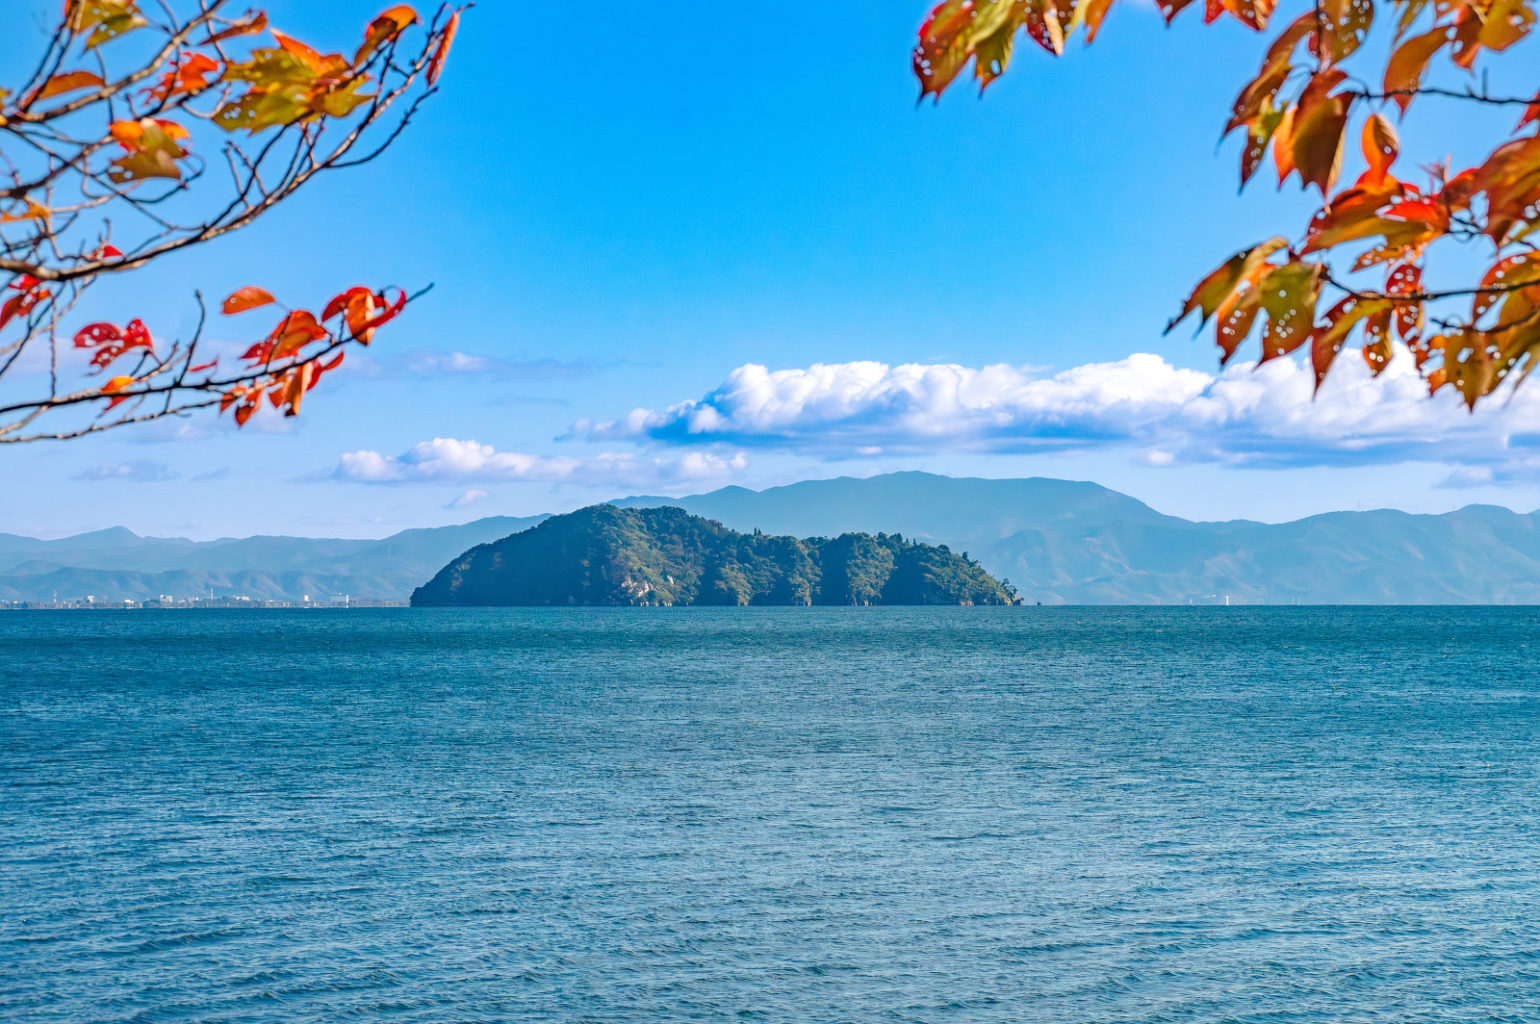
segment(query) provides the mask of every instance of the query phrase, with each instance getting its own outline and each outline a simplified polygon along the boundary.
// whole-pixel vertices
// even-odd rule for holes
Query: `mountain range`
[[[1092,483],[1045,479],[968,479],[900,472],[871,478],[808,481],[757,492],[735,486],[686,498],[632,497],[613,502],[623,507],[675,506],[741,531],[830,538],[846,532],[892,533],[965,552],[996,576],[1010,579],[1027,603],[1308,603],[1323,604],[1540,603],[1540,515],[1474,505],[1438,516],[1384,510],[1330,513],[1280,525],[1247,521],[1195,522],[1161,514],[1138,500]],[[546,517],[485,519],[459,526],[407,531],[379,541],[264,537],[206,542],[140,537],[122,528],[49,541],[0,534],[0,601],[72,600],[93,594],[99,601],[241,595],[268,600],[330,600],[346,593],[356,600],[403,600],[464,551],[533,526]]]

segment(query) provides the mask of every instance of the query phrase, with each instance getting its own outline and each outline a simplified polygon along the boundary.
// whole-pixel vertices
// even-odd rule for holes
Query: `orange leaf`
[[[267,339],[273,346],[269,359],[283,359],[295,354],[307,344],[330,337],[330,333],[320,326],[313,314],[305,310],[298,310],[285,316]]]
[[[1424,320],[1423,302],[1409,299],[1420,291],[1422,271],[1420,267],[1410,264],[1404,264],[1393,269],[1387,279],[1386,294],[1399,299],[1395,304],[1394,321],[1402,342],[1415,349],[1419,342]]]
[[[143,118],[136,121],[116,121],[110,127],[110,135],[127,151],[128,155],[113,161],[108,176],[116,185],[151,178],[181,178],[181,173],[176,161],[188,155],[180,143],[189,137],[187,130],[176,122],[159,118]]]
[[[69,92],[91,87],[100,88],[106,84],[98,74],[89,71],[80,70],[55,75],[46,81],[35,98],[43,99]]]
[[[1540,258],[1531,253],[1520,253],[1502,260],[1490,268],[1481,281],[1479,293],[1474,297],[1471,318],[1473,323],[1484,315],[1496,304],[1504,299],[1506,293],[1491,289],[1503,288],[1514,289],[1518,286],[1540,281]]]
[[[111,410],[134,396],[119,394],[136,382],[132,376],[116,376],[104,383],[100,390],[103,395],[115,395],[103,411],[104,413]]]
[[[201,53],[192,53],[183,61],[173,65],[172,69],[163,74],[156,85],[143,91],[147,98],[158,101],[163,101],[175,95],[183,94],[192,95],[207,89],[210,85],[207,77],[220,69],[220,63]]]
[[[222,304],[222,312],[227,315],[231,315],[275,303],[275,299],[267,290],[254,286],[246,286],[237,290],[227,297]]]
[[[1315,388],[1318,393],[1331,366],[1358,321],[1390,311],[1391,303],[1387,298],[1361,299],[1356,296],[1348,296],[1329,311],[1312,333],[1312,362],[1316,377]]]
[[[1361,144],[1365,158],[1369,165],[1369,170],[1362,178],[1364,184],[1378,186],[1385,182],[1389,169],[1399,153],[1399,138],[1394,128],[1383,115],[1376,113],[1366,120],[1362,133]]]
[[[27,220],[46,220],[50,214],[50,209],[30,199],[25,199],[25,212],[17,214],[10,214],[0,215],[0,223],[6,223],[19,222]]]
[[[393,7],[376,17],[370,24],[366,30],[364,42],[355,55],[353,65],[360,65],[382,45],[396,37],[410,25],[419,20],[416,12],[412,7],[402,4]]]
[[[1274,160],[1280,186],[1296,168],[1293,153],[1294,124],[1298,107],[1290,106],[1284,110],[1279,123],[1273,132],[1272,141]]]
[[[268,19],[265,11],[258,11],[218,32],[212,34],[203,41],[203,45],[213,45],[230,38],[246,35],[258,34],[267,29]]]
[[[1363,356],[1373,375],[1377,377],[1388,368],[1393,352],[1389,338],[1391,313],[1388,309],[1368,317],[1365,324],[1365,343],[1362,350]]]
[[[1439,27],[1407,40],[1394,51],[1387,64],[1383,82],[1383,91],[1393,98],[1404,115],[1413,98],[1413,93],[1419,86],[1428,64],[1434,54],[1449,41],[1448,27]]]
[[[456,10],[448,21],[435,51],[428,65],[427,74],[429,84],[436,84],[441,74],[451,47],[457,34],[461,16],[460,11]]]
[[[1323,194],[1330,191],[1340,173],[1343,156],[1344,136],[1351,100],[1350,94],[1324,97],[1306,108],[1302,106],[1292,126],[1292,156],[1303,183],[1316,185]]]
[[[1166,328],[1167,333],[1194,311],[1201,312],[1200,327],[1227,303],[1228,299],[1263,266],[1268,257],[1287,246],[1286,238],[1276,237],[1251,249],[1237,253],[1224,264],[1201,281],[1188,298],[1179,314],[1169,322]]]
[[[319,74],[326,70],[328,63],[326,58],[313,48],[298,40],[274,29],[271,34],[277,41],[281,49],[297,58],[314,72]]]

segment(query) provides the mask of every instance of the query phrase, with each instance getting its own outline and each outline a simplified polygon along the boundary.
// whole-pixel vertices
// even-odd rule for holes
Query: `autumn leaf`
[[[1391,310],[1382,310],[1366,318],[1364,329],[1365,342],[1362,349],[1362,355],[1373,376],[1378,377],[1388,368],[1393,352],[1389,336],[1391,316]]]
[[[1326,96],[1309,94],[1317,83],[1313,81],[1302,97],[1292,128],[1291,147],[1293,164],[1305,184],[1315,184],[1323,194],[1329,192],[1340,173],[1343,158],[1344,134],[1352,98],[1351,93]]]
[[[49,295],[41,286],[37,279],[25,275],[10,284],[9,289],[19,292],[0,305],[0,329],[4,328],[10,321],[18,317],[25,317],[40,301]]]
[[[134,319],[122,329],[111,323],[92,323],[76,333],[73,340],[76,348],[95,349],[90,364],[94,370],[100,371],[131,351],[141,349],[153,354],[154,347],[150,332],[140,319]]]
[[[1386,294],[1395,298],[1394,322],[1401,340],[1411,348],[1418,347],[1424,319],[1424,303],[1411,297],[1420,293],[1422,272],[1420,267],[1412,264],[1405,264],[1392,269],[1387,278]]]
[[[1312,363],[1315,373],[1315,391],[1319,392],[1331,366],[1354,328],[1362,321],[1389,311],[1392,307],[1391,300],[1384,298],[1362,298],[1350,295],[1342,300],[1327,313],[1322,322],[1311,332]]]
[[[1493,0],[1483,13],[1478,41],[1481,47],[1496,51],[1506,50],[1526,37],[1529,33],[1536,19],[1536,15],[1526,0]]]
[[[230,24],[225,28],[212,34],[203,40],[203,45],[215,45],[229,39],[242,36],[259,34],[267,29],[268,19],[266,11],[258,11]]]
[[[1313,42],[1312,51],[1319,57],[1323,57],[1329,62],[1339,62],[1354,53],[1366,39],[1374,19],[1374,0],[1322,0],[1320,7],[1321,18],[1325,23],[1327,37],[1324,41],[1319,38],[1319,32]]]
[[[1409,39],[1397,48],[1388,61],[1383,79],[1383,90],[1398,106],[1404,115],[1412,101],[1432,56],[1449,41],[1449,29],[1440,27]]]
[[[1504,301],[1511,292],[1498,291],[1494,289],[1513,289],[1521,285],[1540,282],[1540,257],[1531,252],[1524,252],[1504,259],[1492,266],[1483,277],[1472,303],[1471,323],[1478,321],[1494,306]]]
[[[1370,169],[1361,178],[1361,184],[1377,187],[1386,181],[1391,166],[1398,156],[1400,146],[1398,132],[1381,114],[1376,113],[1366,119],[1361,138],[1362,151]]]
[[[105,382],[99,390],[104,395],[116,396],[111,399],[103,411],[103,415],[135,396],[120,394],[126,389],[132,386],[136,381],[133,376],[116,376]]]
[[[451,48],[458,32],[461,15],[460,11],[456,10],[449,19],[427,67],[427,78],[430,85],[436,84],[441,75]]]
[[[111,125],[110,134],[129,155],[113,160],[107,176],[116,184],[153,178],[180,179],[181,173],[176,161],[188,155],[180,143],[189,137],[187,130],[173,121],[157,118],[145,118],[135,121],[118,121]]]
[[[1291,353],[1302,345],[1311,335],[1320,288],[1320,265],[1301,261],[1293,261],[1271,271],[1260,283],[1260,304],[1269,317],[1263,336],[1263,350],[1260,363]]]
[[[43,99],[86,88],[101,88],[106,84],[99,74],[88,71],[81,70],[53,75],[46,81],[36,95],[35,99]]]
[[[224,314],[231,315],[274,303],[275,299],[267,290],[253,286],[245,286],[232,293],[223,301],[221,309]]]
[[[287,358],[295,354],[302,348],[312,342],[329,338],[330,334],[317,321],[313,314],[305,310],[298,310],[287,315],[274,330],[268,339],[273,345],[269,360],[275,360]]]
[[[405,306],[406,296],[400,293],[393,304],[382,293],[375,293],[364,287],[353,287],[334,297],[323,310],[322,320],[328,320],[338,316],[343,316],[350,333],[363,344],[369,344],[377,328],[388,322],[400,313]]]
[[[355,67],[362,64],[381,46],[395,38],[409,26],[419,20],[416,11],[408,5],[396,5],[376,17],[370,24],[366,30],[364,42],[356,53],[353,62]]]
[[[7,213],[0,216],[0,223],[13,223],[31,220],[47,220],[51,212],[49,208],[29,198],[24,200],[22,212],[18,213]]]
[[[1167,334],[1191,313],[1201,311],[1200,328],[1206,323],[1255,268],[1260,266],[1273,254],[1287,246],[1287,239],[1276,237],[1251,249],[1239,252],[1205,278],[1194,290],[1184,304],[1181,312],[1168,323],[1166,330]]]
[[[161,77],[157,84],[144,91],[148,99],[161,102],[178,95],[195,95],[210,87],[209,76],[220,70],[219,62],[201,53],[192,53],[186,55]]]
[[[65,12],[65,27],[73,33],[78,34],[90,30],[90,34],[85,44],[87,49],[92,49],[148,23],[139,12],[136,0],[67,0]]]

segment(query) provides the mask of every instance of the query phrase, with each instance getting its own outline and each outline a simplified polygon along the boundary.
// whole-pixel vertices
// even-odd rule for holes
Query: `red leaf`
[[[13,297],[0,306],[0,328],[4,327],[9,321],[18,316],[25,316],[46,293],[39,291],[29,290]]]
[[[74,335],[74,345],[78,348],[89,348],[109,343],[121,341],[124,336],[122,331],[115,325],[108,323],[94,323],[83,328]]]

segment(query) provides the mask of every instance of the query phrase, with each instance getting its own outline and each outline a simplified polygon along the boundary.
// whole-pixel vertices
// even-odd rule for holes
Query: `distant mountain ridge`
[[[411,596],[412,606],[556,606],[941,605],[1012,604],[1012,594],[978,565],[942,546],[928,545],[885,534],[845,533],[835,538],[804,538],[732,531],[719,523],[670,506],[621,508],[608,503],[549,518],[533,528],[466,551]]]
[[[1521,514],[1493,506],[1473,506],[1441,515],[1415,515],[1397,511],[1336,512],[1278,525],[1250,521],[1194,522],[1158,513],[1138,500],[1092,483],[1045,479],[972,479],[900,472],[866,479],[809,481],[759,492],[733,488],[669,502],[743,530],[751,524],[773,531],[793,528],[815,533],[837,532],[859,518],[863,530],[888,530],[970,551],[995,575],[1011,579],[1027,602],[1105,604],[1265,603],[1352,604],[1540,604],[1540,514]],[[661,499],[633,498],[620,504],[649,504]]]
[[[141,537],[122,527],[48,541],[0,533],[0,601],[39,602],[81,600],[89,596],[101,603],[151,600],[165,595],[178,599],[243,596],[266,601],[329,601],[345,596],[355,600],[405,601],[413,588],[433,574],[447,560],[467,548],[532,526],[544,517],[494,517],[459,526],[408,530],[380,540],[311,539],[274,536],[208,541]]]
[[[891,533],[969,553],[996,577],[1009,577],[1028,603],[1306,603],[1327,604],[1540,603],[1540,516],[1477,505],[1439,516],[1387,511],[1330,513],[1280,525],[1243,521],[1200,523],[1164,515],[1133,498],[1091,483],[1036,478],[995,480],[902,473],[875,477],[809,481],[757,492],[735,487],[683,498],[631,497],[614,502],[621,507],[676,506],[744,532],[830,537],[846,532]],[[546,517],[486,519],[456,527],[407,531],[385,540],[363,541],[271,537],[207,542],[142,538],[119,528],[51,542],[0,534],[0,601],[76,599],[92,594],[105,601],[238,594],[273,600],[320,599],[345,592],[358,599],[403,600],[460,553],[534,525]]]

